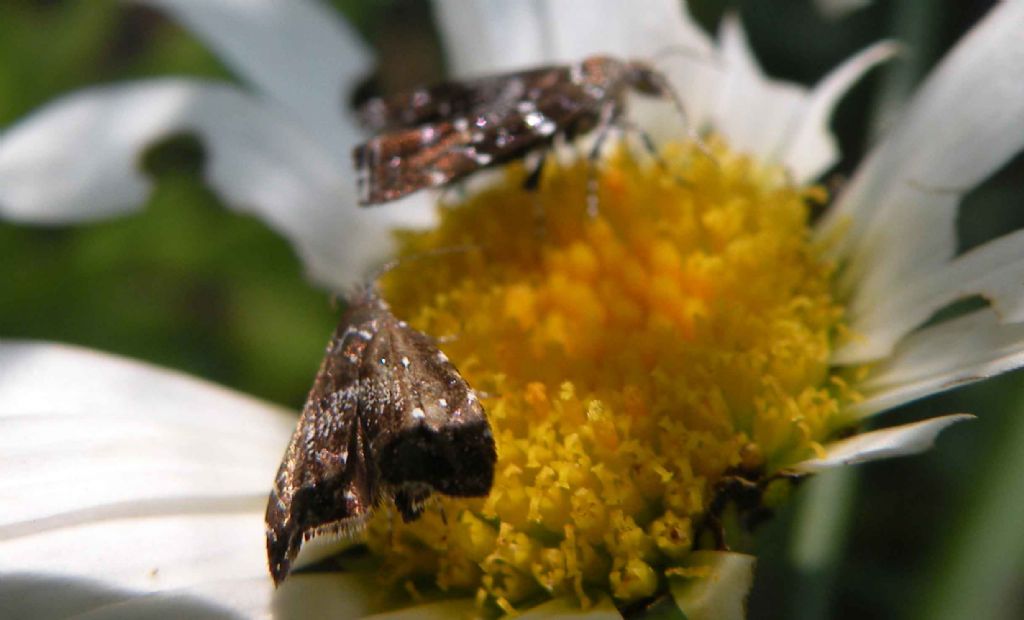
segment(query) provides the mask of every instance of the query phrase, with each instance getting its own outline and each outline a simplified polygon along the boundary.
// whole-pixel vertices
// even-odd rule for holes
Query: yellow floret
[[[498,459],[492,493],[482,500],[440,500],[418,521],[406,524],[381,513],[370,528],[371,548],[385,558],[393,579],[475,592],[479,601],[510,613],[520,601],[570,593],[587,605],[587,590],[608,592],[623,602],[648,596],[664,585],[665,575],[682,569],[718,480],[733,469],[767,473],[812,454],[841,422],[841,403],[858,397],[827,365],[832,341],[842,330],[842,309],[830,292],[831,268],[809,243],[809,200],[822,201],[821,189],[793,187],[781,169],[759,165],[710,139],[711,158],[691,145],[669,145],[661,154],[669,169],[625,148],[598,164],[598,216],[587,215],[589,163],[548,164],[539,191],[524,191],[522,166],[512,165],[504,183],[442,209],[439,229],[402,235],[402,255],[421,256],[388,274],[383,288],[396,314],[426,333],[450,338],[442,347],[473,387],[481,392],[496,439]],[[469,245],[473,251],[429,255],[430,250]]]

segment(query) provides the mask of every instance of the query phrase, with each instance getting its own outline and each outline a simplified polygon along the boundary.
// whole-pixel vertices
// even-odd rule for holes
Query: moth
[[[682,115],[682,106],[664,75],[642,62],[621,60],[604,56],[593,56],[571,65],[552,66],[465,81],[454,81],[368,101],[359,112],[364,123],[379,135],[354,148],[353,158],[359,181],[359,203],[365,206],[388,202],[420,190],[448,185],[480,170],[512,161],[534,151],[549,148],[558,135],[570,140],[593,130],[599,131],[590,155],[595,158],[608,129],[622,122],[626,95],[630,91],[671,100]],[[537,183],[532,174],[527,183]]]
[[[494,439],[485,412],[475,392],[430,338],[397,318],[371,286],[353,296],[332,337],[275,480],[265,513],[269,569],[277,586],[286,578],[303,542],[324,534],[351,536],[360,531],[375,508],[390,500],[406,522],[418,518],[428,497],[434,492],[455,497],[486,496],[492,485],[496,455]]]

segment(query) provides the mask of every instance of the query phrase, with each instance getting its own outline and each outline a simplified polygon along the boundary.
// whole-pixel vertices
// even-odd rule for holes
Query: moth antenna
[[[706,156],[715,166],[720,165],[714,155],[691,123],[684,104],[678,94],[665,75],[657,71],[652,71],[652,78],[657,84],[664,94],[668,97],[684,125],[684,129],[687,135],[694,143],[700,152]]]
[[[693,60],[702,62],[717,69],[721,68],[720,64],[717,59],[708,55],[708,51],[689,46],[674,45],[662,47],[649,58],[652,65],[656,65],[668,58],[675,56],[681,56]]]

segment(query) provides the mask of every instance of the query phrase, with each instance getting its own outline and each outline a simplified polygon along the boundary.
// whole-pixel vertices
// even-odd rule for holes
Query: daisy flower
[[[661,102],[631,102],[630,113],[659,143],[659,158],[624,143],[609,147],[596,165],[560,144],[535,193],[523,192],[520,163],[479,178],[463,196],[447,195],[436,211],[426,197],[367,210],[357,209],[348,152],[361,138],[338,96],[368,69],[369,56],[340,20],[313,1],[149,0],[204,39],[237,75],[242,85],[167,78],[81,91],[50,104],[0,134],[0,214],[23,223],[66,223],[116,215],[138,207],[149,186],[133,165],[140,150],[170,132],[195,131],[208,150],[207,181],[229,206],[256,214],[292,241],[315,282],[339,291],[360,280],[379,259],[473,243],[479,251],[431,257],[429,266],[399,267],[381,285],[396,314],[427,333],[450,337],[442,347],[485,399],[499,451],[494,487],[486,499],[438,501],[420,520],[406,524],[380,509],[365,533],[370,555],[345,555],[334,570],[293,574],[275,593],[266,566],[262,522],[267,493],[295,420],[294,413],[167,370],[72,347],[31,341],[0,343],[1,497],[0,594],[22,615],[110,617],[329,614],[333,617],[406,612],[439,615],[512,612],[617,614],[660,594],[692,618],[740,618],[754,563],[748,554],[712,551],[730,483],[756,487],[758,506],[778,501],[783,478],[926,449],[942,429],[969,416],[953,415],[861,433],[866,420],[897,405],[1024,365],[1020,242],[1015,232],[957,257],[954,224],[961,196],[1005,163],[1024,144],[1024,2],[1000,3],[939,65],[820,219],[812,223],[811,209],[831,199],[814,181],[838,159],[827,123],[836,101],[864,72],[894,52],[885,42],[856,55],[808,89],[763,75],[736,20],[727,17],[714,41],[692,23],[678,2],[651,0],[640,13],[622,1],[474,2],[439,1],[434,5],[454,76],[486,74],[602,54],[645,59],[672,48],[690,50],[659,65],[685,103],[689,127]],[[937,322],[928,321],[949,303],[976,294],[989,306]],[[586,215],[591,165],[599,166],[597,217]],[[310,543],[299,564],[332,552]],[[684,139],[689,128],[706,136],[699,147]],[[542,235],[531,215],[539,206],[546,217]]]

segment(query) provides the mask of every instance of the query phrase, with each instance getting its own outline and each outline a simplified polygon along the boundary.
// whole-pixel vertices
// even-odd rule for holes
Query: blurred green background
[[[337,316],[327,293],[309,286],[289,245],[258,221],[223,209],[201,180],[202,146],[196,141],[180,136],[152,148],[143,161],[156,186],[145,210],[134,215],[75,227],[29,227],[0,223],[0,336],[65,341],[114,352],[182,370],[294,408],[300,407]],[[1024,374],[1012,374],[887,413],[886,423],[905,422],[937,414],[964,411],[980,414],[977,422],[952,429],[927,455],[865,466],[853,473],[802,487],[789,507],[757,534],[762,556],[751,605],[751,618],[1024,618]],[[727,9],[739,10],[762,64],[773,75],[810,84],[843,59],[876,40],[894,36],[909,45],[903,58],[859,84],[837,111],[835,126],[845,155],[835,174],[848,174],[871,143],[871,137],[942,54],[991,6],[992,2],[957,0],[878,2],[838,20],[826,18],[810,1],[691,2],[693,12],[711,29]],[[216,58],[180,27],[153,10],[112,0],[64,1],[5,0],[0,7],[0,128],[54,97],[83,87],[142,77],[181,74],[233,79]],[[435,80],[444,74],[443,57],[426,2],[347,0],[334,3],[378,52],[379,68],[362,89],[363,95]],[[959,223],[964,250],[1024,224],[1024,161],[1019,157],[969,197]],[[822,509],[832,509],[840,518],[821,519]]]

